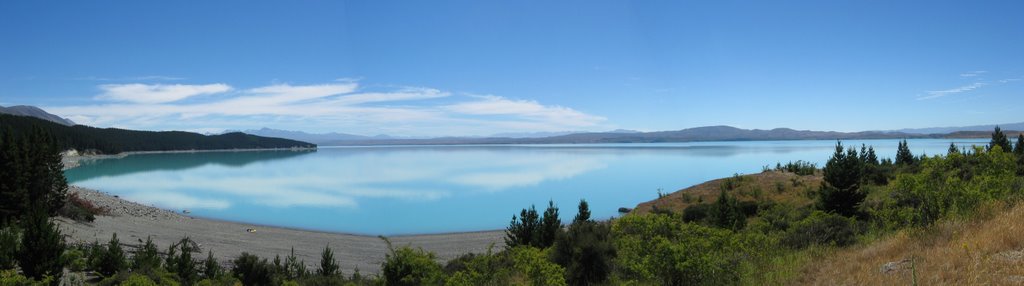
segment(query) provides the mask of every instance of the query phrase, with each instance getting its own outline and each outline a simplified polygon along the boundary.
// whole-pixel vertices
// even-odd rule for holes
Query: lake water
[[[732,175],[760,172],[763,166],[799,160],[810,161],[822,166],[834,150],[835,141],[769,141],[638,144],[335,147],[323,147],[315,151],[216,152],[132,155],[119,159],[96,160],[65,172],[69,183],[118,195],[129,200],[178,211],[187,209],[195,216],[257,224],[339,232],[378,235],[416,234],[503,229],[518,211],[533,204],[541,211],[551,199],[559,206],[563,221],[571,221],[580,198],[588,201],[594,218],[616,217],[618,207],[629,207],[656,198],[659,189],[670,192],[709,180]],[[952,139],[918,139],[908,141],[914,154],[945,154]],[[881,158],[894,158],[897,140],[852,140],[843,142],[848,146],[873,145]],[[956,139],[958,145],[984,145],[988,140]]]

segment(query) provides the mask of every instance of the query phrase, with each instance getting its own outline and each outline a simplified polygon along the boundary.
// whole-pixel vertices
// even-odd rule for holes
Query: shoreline
[[[309,267],[315,268],[320,259],[320,253],[326,245],[330,245],[344,273],[349,276],[357,267],[363,275],[379,273],[381,263],[388,251],[386,243],[377,236],[373,236],[250,224],[212,219],[192,217],[172,211],[125,200],[100,191],[69,185],[69,194],[74,193],[98,206],[107,208],[111,214],[98,216],[94,222],[76,222],[63,218],[55,219],[70,243],[91,243],[96,240],[102,243],[109,241],[113,233],[117,233],[119,239],[129,252],[150,236],[161,251],[183,237],[188,236],[198,243],[204,253],[196,254],[204,257],[211,249],[220,263],[224,264],[247,252],[272,261],[275,255],[287,256],[294,246],[295,255]],[[504,246],[504,230],[499,230],[432,234],[400,235],[386,237],[397,247],[407,245],[436,253],[438,261],[443,263],[468,253],[484,253],[491,247],[498,249]],[[249,228],[255,229],[254,233],[247,232]]]

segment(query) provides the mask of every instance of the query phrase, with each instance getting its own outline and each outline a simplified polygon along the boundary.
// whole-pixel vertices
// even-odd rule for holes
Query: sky
[[[0,1],[0,105],[34,105],[84,125],[148,130],[182,130],[202,132],[271,128],[319,133],[336,132],[366,135],[427,136],[478,136],[510,132],[602,131],[617,129],[652,131],[718,125],[765,129],[784,127],[806,130],[860,131],[1023,122],[1024,99],[1024,1],[859,1]]]

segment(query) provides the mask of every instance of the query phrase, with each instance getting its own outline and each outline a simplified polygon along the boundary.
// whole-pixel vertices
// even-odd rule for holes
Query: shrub
[[[16,226],[13,225],[0,228],[0,270],[14,268],[17,264],[17,255],[19,251],[20,245],[19,237],[20,233]]]
[[[30,278],[20,274],[14,269],[8,270],[0,270],[0,285],[7,286],[45,286],[53,284],[53,278],[49,276],[45,277],[42,281],[36,281]]]
[[[581,221],[570,225],[567,232],[560,234],[553,247],[551,254],[552,261],[564,267],[566,271],[565,281],[572,285],[590,285],[604,282],[608,277],[612,269],[612,263],[615,256],[615,250],[610,238],[610,227],[606,224],[589,221]]]
[[[241,281],[243,285],[271,285],[273,281],[272,273],[270,265],[267,261],[249,253],[243,252],[239,257],[234,260],[232,271],[233,275]]]
[[[67,196],[67,202],[59,211],[59,215],[77,221],[82,221],[91,222],[95,220],[95,215],[102,215],[110,213],[106,208],[99,207],[87,200],[80,198],[77,193],[72,193]]]
[[[478,255],[470,253],[462,256],[449,262],[445,267],[445,272],[450,274],[445,285],[454,286],[495,285],[505,284],[510,279],[513,263],[507,252],[495,254],[489,249],[487,253]]]
[[[625,216],[613,222],[612,231],[617,252],[618,269],[622,278],[638,280],[645,283],[656,283],[664,285],[712,285],[735,284],[738,279],[738,265],[745,252],[751,252],[757,248],[744,246],[740,241],[731,237],[731,231],[713,228],[685,222],[670,216],[646,214]]]
[[[565,270],[560,266],[547,260],[548,253],[536,248],[523,246],[514,248],[509,252],[513,262],[513,269],[514,273],[511,278],[512,284],[543,285],[567,285],[564,276]]]
[[[714,207],[711,204],[700,203],[691,205],[684,209],[683,216],[683,221],[688,222],[700,222],[705,220],[709,215]]]
[[[854,219],[835,214],[831,214],[820,211],[815,211],[811,215],[795,224],[783,239],[782,243],[793,248],[803,248],[814,244],[821,245],[847,246],[856,242],[856,236],[861,232],[858,224]]]
[[[739,230],[744,228],[746,224],[746,216],[740,203],[733,197],[728,195],[726,191],[721,191],[717,200],[712,206],[711,211],[709,215],[709,219],[712,225],[722,228],[734,230]]]
[[[83,271],[87,266],[85,255],[81,249],[69,249],[64,252],[62,259],[66,262],[67,266],[71,271],[76,272]]]
[[[157,284],[152,280],[145,276],[137,274],[132,274],[123,282],[119,285],[126,286],[157,286]]]
[[[403,246],[396,249],[392,246],[390,241],[382,237],[388,245],[389,251],[386,255],[385,260],[381,265],[381,276],[385,285],[432,285],[441,284],[444,278],[441,265],[435,262],[435,255],[420,248],[414,249],[408,246]]]

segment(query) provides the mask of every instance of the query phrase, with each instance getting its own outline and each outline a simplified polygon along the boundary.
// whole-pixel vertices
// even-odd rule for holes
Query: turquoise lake
[[[140,154],[122,158],[90,161],[65,172],[69,183],[110,193],[132,201],[177,211],[189,210],[193,216],[247,223],[336,232],[376,235],[420,234],[503,229],[520,209],[534,205],[541,211],[551,199],[559,206],[562,221],[572,220],[580,198],[588,201],[594,218],[602,219],[617,216],[618,207],[629,207],[656,198],[659,190],[670,192],[709,180],[727,176],[760,172],[763,166],[799,160],[809,161],[822,166],[834,150],[835,140],[769,141],[624,144],[322,147],[315,151],[277,151]],[[951,141],[962,146],[987,144],[988,139],[909,139],[909,145],[914,154],[945,154]],[[846,146],[872,145],[881,158],[893,158],[898,140],[844,140]]]

